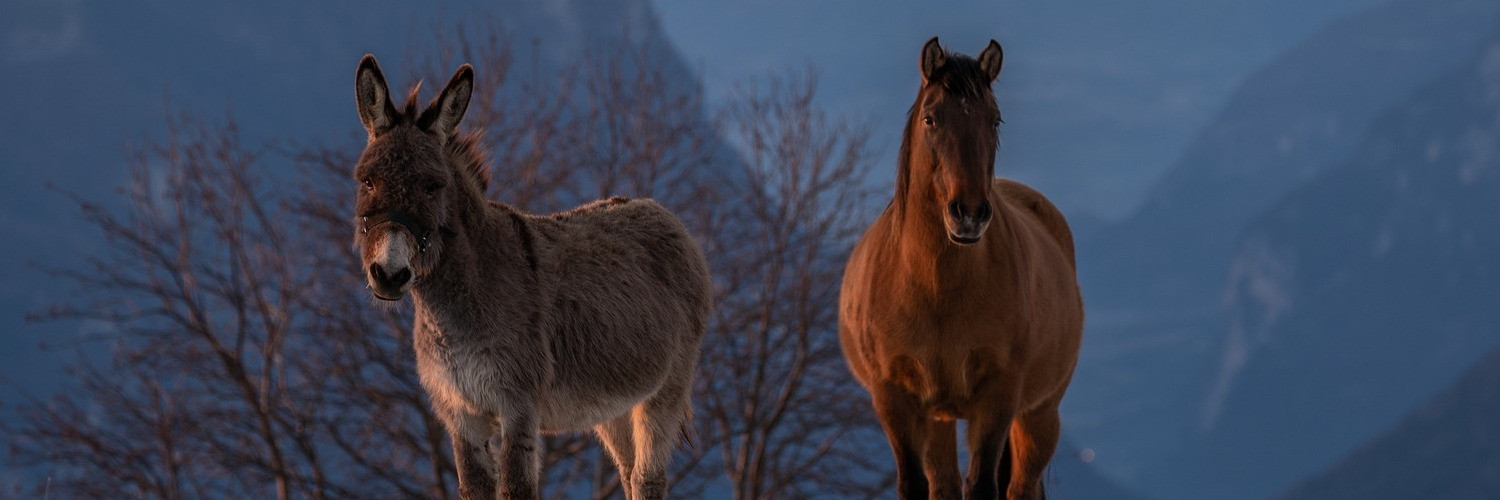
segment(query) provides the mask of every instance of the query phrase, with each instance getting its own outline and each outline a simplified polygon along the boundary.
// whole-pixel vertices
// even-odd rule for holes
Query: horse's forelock
[[[934,76],[935,83],[946,95],[964,98],[982,98],[988,95],[992,95],[991,82],[989,76],[981,67],[976,59],[958,53],[949,53],[945,63]]]

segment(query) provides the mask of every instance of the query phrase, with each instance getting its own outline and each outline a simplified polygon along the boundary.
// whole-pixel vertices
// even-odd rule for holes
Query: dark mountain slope
[[[1208,433],[1176,470],[1160,472],[1204,478],[1197,493],[1220,498],[1242,498],[1271,493],[1288,480],[1322,468],[1391,425],[1449,383],[1500,342],[1500,182],[1500,32],[1462,68],[1430,84],[1376,121],[1349,162],[1320,176],[1281,201],[1242,236],[1232,266],[1228,295],[1230,323],[1215,388],[1204,405],[1201,423]]]

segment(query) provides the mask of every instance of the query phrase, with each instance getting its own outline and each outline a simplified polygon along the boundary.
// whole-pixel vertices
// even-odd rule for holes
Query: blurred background
[[[833,305],[846,246],[890,199],[902,123],[920,82],[917,51],[930,36],[971,56],[996,38],[1007,55],[995,88],[1005,119],[996,171],[1046,192],[1072,222],[1088,317],[1082,358],[1063,406],[1064,436],[1048,478],[1055,499],[1488,498],[1500,488],[1500,224],[1500,4],[1491,0],[1217,0],[998,2],[590,0],[443,2],[420,6],[359,2],[108,2],[17,0],[0,4],[0,105],[13,114],[0,136],[0,224],[8,242],[0,250],[0,411],[3,496],[277,496],[387,497],[452,495],[451,466],[410,368],[407,310],[370,307],[348,249],[348,170],[364,139],[352,103],[353,67],[366,51],[378,55],[395,92],[422,79],[432,93],[462,61],[474,63],[482,81],[466,124],[485,127],[495,147],[493,197],[535,211],[554,210],[603,194],[662,197],[687,218],[714,257],[722,295],[697,397],[699,445],[678,457],[675,490],[690,497],[890,497],[889,450],[837,355]],[[604,459],[586,438],[549,440],[549,493],[563,498],[619,495]],[[756,211],[791,200],[805,213]]]

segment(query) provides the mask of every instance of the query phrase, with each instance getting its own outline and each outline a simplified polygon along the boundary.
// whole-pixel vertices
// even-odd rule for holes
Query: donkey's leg
[[[888,438],[896,460],[898,498],[905,500],[919,500],[929,497],[929,484],[923,468],[922,452],[925,445],[926,418],[918,399],[898,384],[888,382],[875,386],[872,391],[872,401],[877,415]]]
[[[635,451],[635,466],[631,484],[633,492],[630,500],[658,500],[666,497],[667,489],[666,469],[691,411],[690,391],[693,363],[688,363],[688,370],[673,373],[662,388],[645,401],[633,408],[631,413]]]
[[[1037,500],[1045,498],[1043,486],[1043,474],[1057,446],[1060,432],[1060,419],[1056,404],[1049,404],[1022,415],[1017,419],[1015,428],[1011,432],[1011,449],[1014,453],[1014,463],[1012,467],[1012,480],[1007,493],[1010,500]]]
[[[962,484],[958,471],[955,422],[951,420],[946,421],[928,420],[926,434],[927,438],[924,454],[925,472],[931,488],[930,496],[931,500],[941,500],[945,499],[962,500],[961,491]]]
[[[496,472],[487,443],[488,438],[493,432],[491,423],[488,419],[464,413],[453,408],[434,404],[434,413],[442,422],[449,432],[457,474],[460,499],[490,499],[496,497]]]
[[[513,408],[509,415],[498,419],[499,432],[490,439],[491,454],[499,469],[499,487],[500,499],[537,499],[540,495],[539,487],[541,454],[539,434],[539,424],[534,410],[530,406]]]
[[[634,500],[631,484],[635,458],[635,450],[632,437],[632,428],[631,413],[627,413],[598,425],[594,428],[604,447],[617,466],[619,473],[619,487],[626,500]]]
[[[458,479],[458,488],[461,499],[490,499],[496,496],[495,472],[490,463],[491,459],[486,446],[472,443],[458,432],[454,432],[450,434]]]

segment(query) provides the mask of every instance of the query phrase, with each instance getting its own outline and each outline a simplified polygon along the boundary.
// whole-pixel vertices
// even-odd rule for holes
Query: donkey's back
[[[704,255],[682,223],[670,212],[652,200],[613,198],[549,216],[529,216],[536,249],[544,296],[551,296],[543,322],[548,325],[553,366],[547,399],[543,404],[545,426],[552,428],[582,428],[616,414],[668,386],[690,383],[711,306],[711,283]]]

